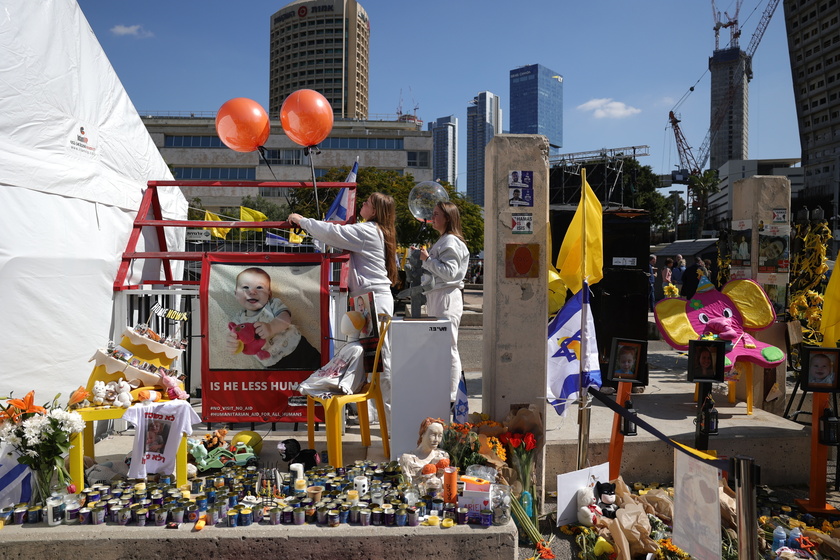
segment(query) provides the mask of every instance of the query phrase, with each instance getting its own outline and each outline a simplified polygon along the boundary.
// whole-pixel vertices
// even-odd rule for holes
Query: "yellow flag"
[[[304,238],[303,236],[297,234],[293,231],[289,229],[288,235],[289,233],[289,242],[292,243],[299,244],[303,242]]]
[[[581,170],[582,183],[581,200],[564,238],[557,258],[556,267],[564,284],[574,293],[580,292],[585,277],[591,286],[601,280],[603,275],[602,209],[599,201],[586,180],[585,168]]]
[[[240,220],[246,222],[259,222],[267,220],[267,216],[257,210],[256,210],[240,206]],[[242,231],[262,231],[262,228],[241,228]]]
[[[226,239],[226,235],[227,235],[231,228],[211,227],[206,227],[202,229],[210,231],[212,236],[224,239]],[[204,221],[222,221],[219,216],[209,211],[205,211]]]
[[[837,342],[840,337],[840,277],[840,271],[836,271],[832,273],[825,291],[821,318],[820,329],[823,335],[822,347],[835,347]]]

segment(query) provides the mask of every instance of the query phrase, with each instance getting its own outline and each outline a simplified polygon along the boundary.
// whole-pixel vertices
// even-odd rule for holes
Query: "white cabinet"
[[[394,319],[390,325],[392,383],[390,436],[392,459],[396,459],[402,454],[416,449],[420,422],[427,417],[441,418],[447,423],[451,420],[450,407],[450,331],[451,325],[449,320],[410,320]]]

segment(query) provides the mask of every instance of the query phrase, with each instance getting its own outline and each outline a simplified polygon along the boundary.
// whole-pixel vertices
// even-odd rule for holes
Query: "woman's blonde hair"
[[[447,201],[440,201],[436,204],[436,208],[441,211],[446,221],[446,226],[444,232],[441,234],[451,234],[459,238],[462,242],[466,243],[461,227],[461,222],[459,210],[454,203]]]
[[[374,192],[366,199],[370,202],[373,214],[369,220],[376,223],[383,236],[384,242],[385,264],[388,277],[391,282],[391,285],[395,285],[399,279],[396,257],[395,203],[392,196],[378,192]]]

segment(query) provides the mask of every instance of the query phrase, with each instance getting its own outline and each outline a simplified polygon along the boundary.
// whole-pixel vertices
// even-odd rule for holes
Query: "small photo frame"
[[[838,364],[840,364],[840,348],[836,348],[813,346],[802,346],[802,368],[800,376],[800,384],[803,391],[812,392],[834,393],[838,392]]]
[[[365,320],[365,325],[359,335],[360,340],[374,338],[378,338],[378,324],[374,296],[373,292],[367,292],[360,295],[349,298],[349,309],[359,311],[363,316]]]
[[[647,341],[633,339],[613,338],[608,369],[607,380],[617,382],[626,382],[641,385],[647,385],[648,380],[647,361]]]
[[[688,382],[723,382],[726,350],[726,342],[717,340],[690,340],[688,355]]]
[[[141,369],[141,361],[137,358],[133,358],[129,361],[130,365],[136,368]]]

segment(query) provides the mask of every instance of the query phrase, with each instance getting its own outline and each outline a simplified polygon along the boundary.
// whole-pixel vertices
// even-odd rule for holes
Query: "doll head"
[[[354,311],[349,311],[341,318],[340,328],[341,332],[352,339],[357,339],[361,331],[365,325],[365,319],[361,312],[353,310]]]

